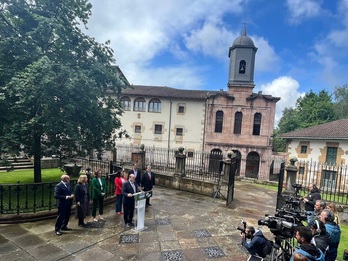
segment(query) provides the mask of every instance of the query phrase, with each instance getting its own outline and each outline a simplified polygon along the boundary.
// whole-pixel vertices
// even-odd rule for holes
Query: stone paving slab
[[[104,206],[106,222],[91,225],[87,228],[81,228],[77,226],[77,220],[72,215],[69,225],[73,230],[64,232],[62,236],[55,236],[54,231],[54,219],[42,221],[11,225],[0,225],[0,260],[10,261],[15,260],[52,260],[77,261],[82,260],[101,261],[116,260],[171,261],[182,260],[186,261],[195,260],[246,260],[247,256],[238,246],[240,242],[240,235],[236,228],[242,219],[257,227],[257,220],[264,217],[265,213],[274,214],[276,197],[276,192],[262,189],[254,185],[244,182],[236,182],[235,191],[235,199],[230,207],[226,207],[225,201],[195,194],[159,187],[154,188],[154,195],[151,201],[152,207],[146,208],[145,219],[146,230],[139,232],[133,229],[126,228],[123,223],[123,217],[115,214],[114,205]],[[269,233],[265,227],[260,227],[264,232]],[[93,222],[91,217],[88,222]]]

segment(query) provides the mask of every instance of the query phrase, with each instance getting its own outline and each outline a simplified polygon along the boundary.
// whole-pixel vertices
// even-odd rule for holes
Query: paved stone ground
[[[91,260],[95,261],[122,260],[162,261],[189,260],[246,260],[247,256],[240,248],[240,235],[236,228],[242,219],[257,227],[257,220],[263,217],[265,213],[273,214],[275,209],[276,192],[266,190],[245,182],[236,182],[234,200],[230,207],[226,207],[225,201],[195,194],[158,187],[154,188],[154,195],[151,200],[152,206],[146,209],[145,220],[146,230],[140,232],[127,228],[123,224],[123,217],[115,214],[114,205],[106,206],[104,216],[107,221],[94,224],[90,218],[88,228],[81,228],[77,226],[77,220],[72,216],[69,225],[73,230],[65,232],[62,236],[55,236],[54,231],[54,219],[28,223],[9,225],[0,225],[0,260],[46,260]],[[262,230],[267,232],[267,228],[261,226]]]

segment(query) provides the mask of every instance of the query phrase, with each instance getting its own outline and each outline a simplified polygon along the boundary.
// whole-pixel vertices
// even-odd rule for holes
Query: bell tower
[[[251,38],[247,36],[245,24],[244,25],[242,35],[235,39],[232,45],[229,49],[229,55],[230,60],[229,71],[228,88],[228,92],[233,95],[235,89],[243,89],[249,94],[251,94],[254,87],[254,77],[255,57],[257,50]]]

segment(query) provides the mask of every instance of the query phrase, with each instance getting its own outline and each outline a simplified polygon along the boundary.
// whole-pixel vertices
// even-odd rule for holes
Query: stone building
[[[255,57],[257,50],[251,38],[247,36],[245,27],[241,35],[235,40],[229,50],[229,55],[230,61],[227,93],[218,93],[209,97],[206,116],[207,126],[205,130],[205,150],[221,152],[231,150],[237,154],[238,172],[243,176],[264,179],[268,179],[271,164],[273,160],[271,136],[273,132],[276,104],[280,98],[253,92],[255,86],[254,79]]]
[[[177,148],[182,146],[188,154],[198,151],[212,152],[212,159],[222,159],[222,155],[229,151],[234,151],[237,155],[237,175],[268,180],[271,166],[273,160],[271,136],[274,128],[274,121],[276,104],[280,98],[253,92],[255,86],[254,79],[255,57],[257,50],[251,38],[247,36],[245,27],[241,36],[237,38],[229,49],[229,57],[230,61],[227,91],[186,90],[157,86],[145,86],[135,85],[130,88],[123,90],[121,99],[125,112],[121,120],[123,127],[132,138],[128,140],[123,140],[118,143],[127,144],[141,144],[167,148]]]
[[[286,139],[286,152],[289,158],[295,157],[301,162],[307,164],[300,164],[299,169],[299,175],[304,176],[306,173],[308,177],[303,177],[301,178],[307,179],[311,182],[315,181],[316,184],[322,188],[334,188],[347,190],[348,186],[347,168],[348,156],[348,118],[326,123],[282,134],[281,137]]]

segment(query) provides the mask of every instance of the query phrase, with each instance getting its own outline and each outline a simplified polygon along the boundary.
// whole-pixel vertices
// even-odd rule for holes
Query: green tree
[[[305,94],[303,97],[298,98],[296,105],[298,110],[298,115],[300,126],[300,128],[305,128],[325,123],[332,121],[336,119],[333,108],[334,108],[331,95],[324,90],[321,91],[317,94],[310,90],[310,92]]]
[[[327,92],[323,90],[317,94],[310,90],[310,92],[305,94],[304,96],[297,99],[295,108],[285,108],[283,111],[283,115],[279,121],[278,126],[274,131],[273,144],[273,151],[285,151],[285,142],[280,140],[282,138],[278,137],[283,133],[291,132],[292,131],[329,122],[335,120],[336,118],[334,111],[334,105],[331,98],[331,95]]]
[[[348,85],[345,85],[341,87],[335,87],[334,96],[334,112],[338,120],[339,119],[347,119],[348,117]]]
[[[85,152],[94,149],[101,152],[115,140],[116,131],[121,125],[118,117],[122,112],[119,101],[110,95],[120,96],[122,86],[128,85],[127,81],[117,73],[113,52],[108,43],[101,44],[82,32],[80,28],[81,24],[85,26],[91,13],[91,4],[86,0],[3,0],[0,4],[0,118],[1,122],[0,133],[0,146],[1,152],[18,151],[22,145],[24,152],[34,157],[34,182],[41,182],[41,167],[42,147],[53,148],[59,153]]]

